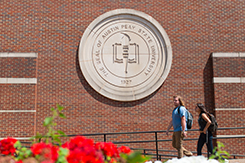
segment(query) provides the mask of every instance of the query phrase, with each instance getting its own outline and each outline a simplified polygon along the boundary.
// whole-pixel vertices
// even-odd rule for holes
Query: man
[[[175,107],[172,113],[172,120],[171,120],[167,129],[166,133],[168,136],[169,130],[173,125],[174,130],[172,138],[172,146],[178,150],[178,158],[182,158],[184,153],[187,156],[191,156],[193,155],[192,152],[191,152],[187,150],[182,146],[184,136],[185,137],[187,137],[187,129],[186,120],[187,114],[185,106],[184,108],[184,103],[181,97],[179,96],[174,96],[174,105]]]

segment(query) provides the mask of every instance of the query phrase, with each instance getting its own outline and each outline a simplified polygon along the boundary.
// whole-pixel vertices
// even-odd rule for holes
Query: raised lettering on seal
[[[119,30],[119,27],[118,26],[114,26],[114,27],[107,29],[102,35],[103,40],[104,39],[110,34],[115,31]]]

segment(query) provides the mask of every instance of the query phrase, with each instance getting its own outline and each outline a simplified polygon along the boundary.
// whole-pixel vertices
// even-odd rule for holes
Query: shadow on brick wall
[[[213,66],[212,53],[211,53],[206,64],[203,72],[204,84],[204,90],[205,106],[208,111],[214,115],[215,115],[215,107],[214,92],[213,75]],[[216,146],[217,146],[217,140],[213,140],[213,145]]]
[[[212,55],[211,53],[206,64],[203,72],[204,84],[204,91],[205,105],[207,109],[210,113],[215,114],[214,93],[213,76],[213,66],[212,59]]]

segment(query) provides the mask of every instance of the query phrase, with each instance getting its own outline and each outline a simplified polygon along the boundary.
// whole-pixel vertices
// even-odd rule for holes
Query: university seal
[[[89,25],[85,31],[82,37],[79,48],[79,62],[82,73],[87,81],[93,89],[102,95],[113,100],[122,101],[132,101],[141,99],[147,97],[159,88],[166,79],[171,67],[172,57],[172,51],[169,39],[165,31],[159,23],[149,15],[135,10],[127,9],[118,9],[106,13],[100,16]]]

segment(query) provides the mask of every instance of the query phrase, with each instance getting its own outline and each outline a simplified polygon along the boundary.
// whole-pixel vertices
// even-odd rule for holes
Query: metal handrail
[[[165,130],[162,130],[158,131],[149,131],[131,132],[125,132],[107,133],[99,133],[85,134],[67,135],[67,137],[84,136],[96,136],[103,135],[105,143],[107,140],[107,136],[110,135],[129,134],[138,134],[153,133],[155,134],[155,138],[154,140],[150,140],[144,141],[145,140],[139,141],[120,141],[112,142],[112,143],[116,144],[120,144],[139,143],[150,143],[155,142],[155,146],[156,148],[151,150],[157,151],[156,152],[156,154],[152,154],[146,153],[145,152],[147,149],[141,149],[144,150],[144,153],[142,154],[149,155],[156,155],[157,160],[163,156],[169,156],[174,157],[177,155],[169,155],[159,154],[159,151],[164,151],[159,149],[158,148],[158,142],[161,142],[172,141],[172,139],[158,139],[158,133],[163,133],[167,131]],[[213,137],[213,139],[222,139],[239,138],[245,138],[245,136],[235,136],[219,137],[215,136],[217,137]],[[224,127],[222,128],[218,128],[218,130],[226,130],[241,129],[245,129],[245,127]],[[245,155],[230,154],[231,156],[238,157],[245,157]],[[184,141],[197,140],[199,139],[197,138],[186,138],[188,139],[184,139]],[[187,131],[199,131],[199,129],[191,129]],[[168,131],[171,132],[173,132],[173,130]],[[170,152],[172,151],[167,151]],[[195,153],[194,151],[193,153]]]
[[[156,144],[156,149],[153,150],[156,151],[156,154],[151,154],[150,155],[156,155],[156,158],[158,161],[159,157],[160,156],[171,156],[169,155],[167,155],[159,154],[159,151],[162,151],[158,149],[158,142],[172,141],[172,139],[166,139],[158,140],[157,137],[157,133],[163,133],[167,131],[165,130],[161,130],[159,131],[150,131],[132,132],[123,132],[111,133],[107,133],[89,134],[82,134],[82,136],[93,136],[104,135],[104,140],[106,140],[106,136],[109,135],[127,134],[136,134],[151,133],[155,133],[155,140],[139,141],[123,141],[113,142],[111,143],[117,144],[121,144],[138,143],[146,143],[155,142]],[[222,130],[245,129],[245,127],[225,127],[221,128],[218,128],[218,130]],[[232,136],[222,137],[217,137],[217,136],[212,139],[221,139],[238,138],[245,138],[245,136],[235,136],[237,137]],[[198,138],[188,138],[183,140],[187,141],[194,140],[198,140]],[[235,156],[240,157],[245,157],[245,155],[243,155],[229,154],[235,158]],[[199,131],[199,129],[191,129],[187,131]],[[173,132],[173,130],[168,131],[171,132]],[[171,155],[172,156],[176,157],[175,156],[175,155]],[[149,155],[150,154],[148,153],[147,155]],[[143,149],[142,149],[142,150],[146,151]],[[71,135],[74,136],[76,135]],[[145,154],[147,153],[142,153]],[[193,153],[195,153],[194,151]]]
[[[71,135],[66,135],[72,137],[80,135],[83,136],[91,136],[106,135],[111,135],[126,134],[134,134],[149,133],[155,133],[155,132],[159,133],[163,133],[167,131],[168,130],[158,130],[154,131],[146,131],[130,132],[122,132],[106,133],[101,133],[85,134],[81,134],[73,135],[75,134]],[[245,129],[245,127],[221,127],[223,128],[218,128],[218,130],[222,130],[235,129]],[[190,131],[199,131],[199,129],[189,129],[191,130],[187,130]],[[169,132],[173,132],[173,130],[169,130]]]

